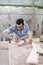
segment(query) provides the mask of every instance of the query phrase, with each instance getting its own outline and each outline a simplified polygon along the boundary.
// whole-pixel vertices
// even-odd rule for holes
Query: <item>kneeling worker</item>
[[[5,30],[4,29],[4,34],[5,38],[8,38],[17,43],[18,42],[22,40],[25,42],[26,42],[26,40],[28,37],[29,30],[29,26],[26,22],[25,23],[23,19],[19,19],[15,22],[17,23],[12,26]]]

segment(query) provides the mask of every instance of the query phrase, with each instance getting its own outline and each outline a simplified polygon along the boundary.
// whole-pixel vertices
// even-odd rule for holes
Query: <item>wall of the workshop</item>
[[[22,8],[19,7],[15,8],[17,7],[8,6],[10,7],[7,6],[3,7],[5,6],[1,7],[0,5],[0,41],[2,36],[2,31],[7,28],[10,26],[8,25],[13,25],[16,21],[18,18],[23,18],[25,21],[29,19],[32,19],[33,26],[33,30],[36,30],[36,26],[38,22],[40,26],[40,31],[41,29],[41,23],[43,19],[43,9],[41,10],[42,9],[37,9],[33,10],[33,9],[24,8],[20,7]]]

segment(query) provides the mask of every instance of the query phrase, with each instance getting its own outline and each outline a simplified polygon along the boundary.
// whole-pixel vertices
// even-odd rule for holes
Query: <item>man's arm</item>
[[[12,31],[15,30],[15,24],[14,26],[10,26],[10,27],[3,31],[3,36],[6,38],[13,39],[12,35],[10,34],[14,32]]]
[[[22,37],[21,36],[20,40],[25,40],[23,39],[29,38],[29,35],[26,35]]]
[[[9,38],[9,39],[13,40],[13,38],[11,34],[5,33],[4,36],[5,38]]]
[[[14,41],[17,42],[18,40],[14,38],[12,38],[14,37],[10,34],[14,32],[12,31],[15,30],[15,26],[12,26],[3,31],[3,35],[5,38],[9,38],[9,39]]]
[[[6,33],[4,35],[5,38],[9,38],[10,39],[16,43],[20,41],[19,39],[12,38],[14,37],[10,34]]]

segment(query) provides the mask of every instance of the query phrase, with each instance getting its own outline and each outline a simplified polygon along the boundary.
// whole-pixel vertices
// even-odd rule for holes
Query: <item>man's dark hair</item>
[[[24,20],[22,19],[18,19],[16,22],[16,24],[20,25],[20,24],[24,25]]]

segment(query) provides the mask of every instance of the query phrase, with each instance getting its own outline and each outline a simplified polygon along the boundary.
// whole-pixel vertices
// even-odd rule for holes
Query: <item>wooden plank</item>
[[[28,57],[26,61],[26,63],[38,64],[39,54],[35,52],[37,51],[33,50],[35,49],[33,48]]]

